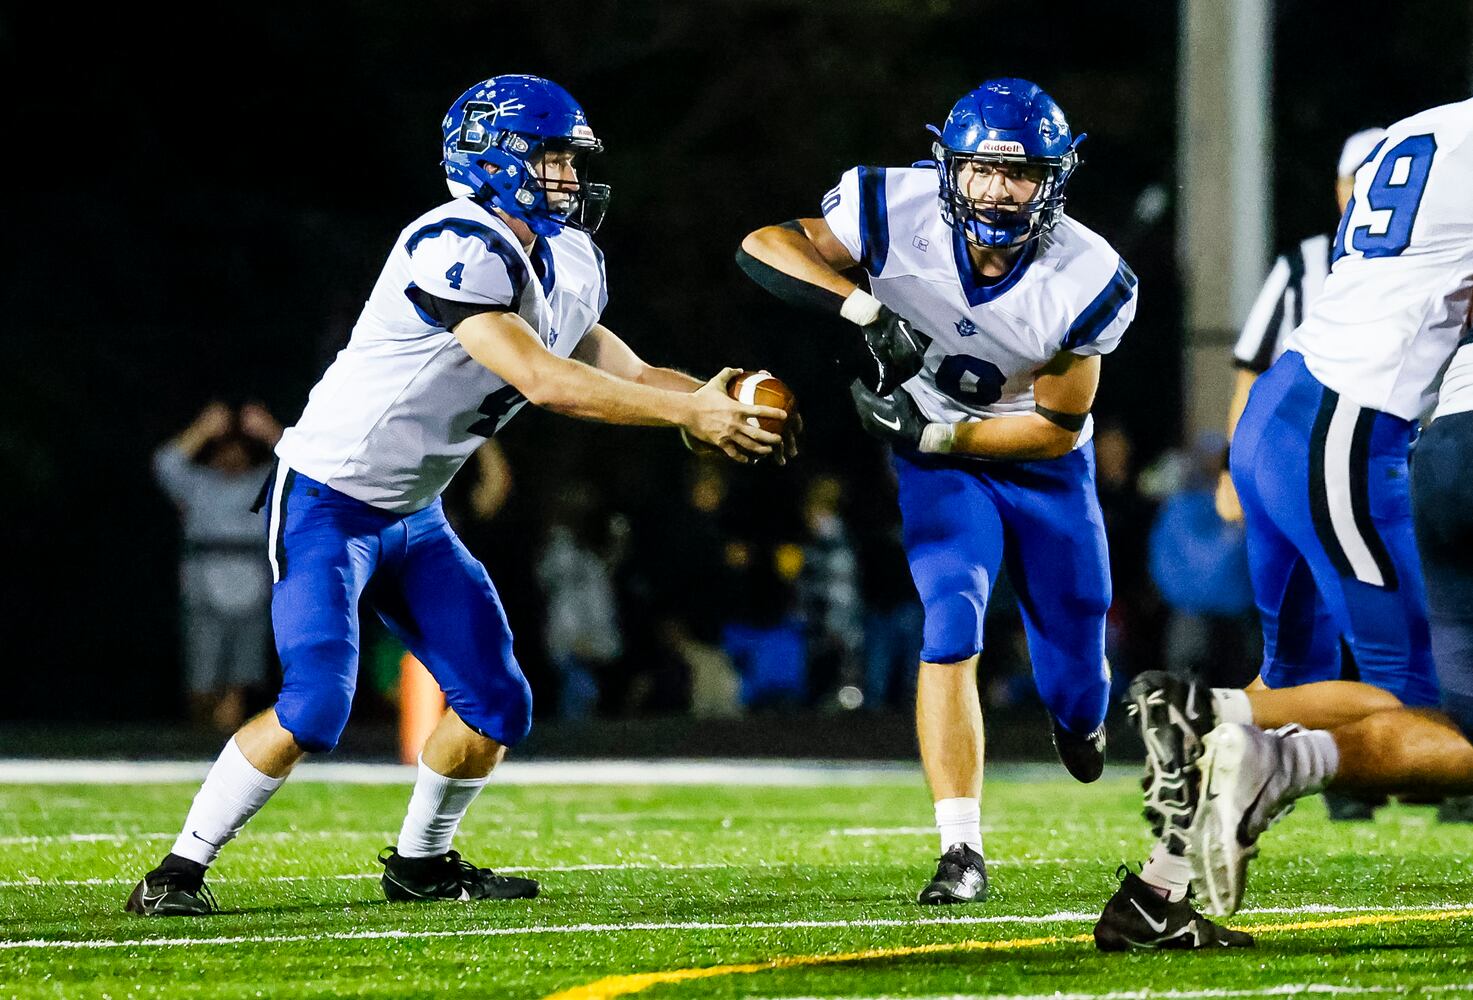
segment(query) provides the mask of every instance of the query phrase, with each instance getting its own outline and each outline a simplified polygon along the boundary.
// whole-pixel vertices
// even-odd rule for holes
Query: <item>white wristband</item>
[[[919,444],[919,450],[924,453],[950,453],[953,447],[955,434],[955,424],[928,423],[923,430]]]
[[[859,326],[865,326],[875,321],[879,316],[882,304],[878,299],[862,289],[857,289],[846,297],[841,307],[840,313],[842,317]]]

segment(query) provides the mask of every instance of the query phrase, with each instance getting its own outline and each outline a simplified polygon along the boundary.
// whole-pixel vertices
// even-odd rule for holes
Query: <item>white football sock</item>
[[[488,777],[458,779],[443,776],[428,767],[421,757],[418,766],[418,775],[397,844],[398,853],[404,857],[426,857],[442,855],[448,852],[453,837],[468,807],[488,781]]]
[[[1213,688],[1211,694],[1215,721],[1218,725],[1231,724],[1254,725],[1251,704],[1247,694],[1244,690],[1233,688]]]
[[[977,798],[950,798],[935,802],[936,823],[940,833],[942,854],[958,844],[965,844],[980,854],[984,852],[980,824],[980,804]]]
[[[1157,890],[1167,899],[1174,902],[1184,898],[1189,888],[1191,876],[1191,866],[1185,857],[1172,854],[1166,843],[1157,843],[1139,876],[1146,884]]]
[[[1300,730],[1286,733],[1279,730],[1285,737],[1282,745],[1285,770],[1289,778],[1289,787],[1292,797],[1296,798],[1322,791],[1337,774],[1339,765],[1339,751],[1332,734],[1322,730]]]
[[[249,762],[233,737],[225,746],[194,799],[182,830],[172,849],[172,853],[207,866],[213,863],[223,846],[235,837],[286,779],[266,775]]]

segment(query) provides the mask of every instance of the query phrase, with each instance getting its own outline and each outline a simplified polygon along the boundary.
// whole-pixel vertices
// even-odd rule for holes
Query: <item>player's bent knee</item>
[[[968,660],[982,649],[985,602],[979,594],[963,591],[955,591],[940,597],[925,600],[924,643],[921,658],[925,663],[940,664],[958,663]]]
[[[314,697],[298,697],[284,691],[275,708],[278,721],[303,751],[315,753],[331,752],[335,748],[348,719],[351,706],[351,694],[345,697],[326,695]]]
[[[530,731],[532,723],[532,693],[529,685],[519,668],[513,664],[512,668],[495,683],[475,693],[468,703],[451,703],[457,714],[466,725],[479,734],[510,748],[524,740]]]
[[[276,706],[277,720],[305,752],[328,752],[334,749],[349,717],[355,685],[357,651],[347,639],[334,638],[298,644],[280,649],[283,665],[283,684]]]

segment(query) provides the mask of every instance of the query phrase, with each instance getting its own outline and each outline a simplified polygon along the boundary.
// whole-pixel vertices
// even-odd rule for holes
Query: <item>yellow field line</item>
[[[779,957],[759,962],[678,969],[608,977],[547,996],[543,1000],[613,1000],[641,992],[652,987],[717,977],[793,968],[849,963],[941,953],[1008,951],[1058,944],[1087,942],[1093,940],[1090,934],[985,941],[973,940],[871,949],[846,953]],[[1347,917],[1252,926],[1247,929],[1256,934],[1331,929],[1413,922],[1438,922],[1473,917],[1473,908],[1459,910],[1404,914],[1370,914]]]

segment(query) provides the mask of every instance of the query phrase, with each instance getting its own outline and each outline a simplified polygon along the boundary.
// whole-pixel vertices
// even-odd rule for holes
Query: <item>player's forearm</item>
[[[785,299],[793,297],[773,287],[772,282],[764,277],[760,267],[754,267],[752,262],[766,266],[818,290],[818,297],[808,296],[801,304],[828,308],[837,313],[844,300],[859,287],[828,262],[801,229],[784,226],[768,226],[750,233],[743,241],[737,261],[746,273],[765,288]]]
[[[701,380],[675,369],[647,366],[635,380],[640,384],[672,392],[693,392],[704,384]]]
[[[536,369],[511,382],[535,405],[568,416],[615,424],[645,426],[680,426],[688,419],[688,394],[695,386],[669,389],[623,379],[589,366],[549,354]]]
[[[1056,458],[1068,453],[1078,440],[1078,432],[1068,431],[1036,413],[1011,417],[998,417],[955,424],[950,426],[950,447],[937,448],[951,453],[1006,460],[1027,460]],[[940,432],[927,430],[931,438],[946,438],[945,427],[933,424]]]

